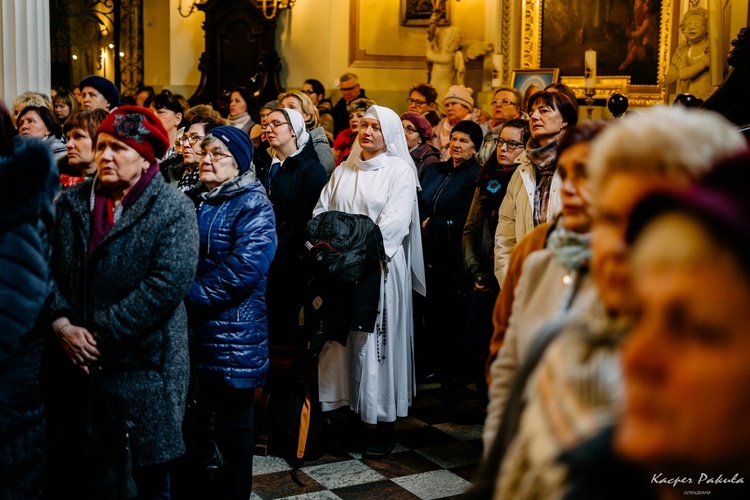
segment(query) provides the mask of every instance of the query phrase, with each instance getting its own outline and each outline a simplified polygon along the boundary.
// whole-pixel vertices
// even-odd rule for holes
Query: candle
[[[585,89],[594,89],[596,86],[596,53],[593,49],[588,49],[585,53]]]

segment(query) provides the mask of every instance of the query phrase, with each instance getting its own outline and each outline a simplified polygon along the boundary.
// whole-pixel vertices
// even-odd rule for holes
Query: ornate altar
[[[209,103],[218,104],[219,108],[223,107],[219,101],[235,86],[246,86],[251,90],[257,107],[268,101],[276,98],[281,89],[279,77],[280,59],[275,49],[275,36],[276,22],[275,18],[268,19],[262,12],[262,0],[207,0],[203,3],[196,4],[196,8],[205,13],[205,21],[203,25],[205,33],[205,49],[200,58],[199,65],[201,76],[197,90],[189,99],[190,104]]]

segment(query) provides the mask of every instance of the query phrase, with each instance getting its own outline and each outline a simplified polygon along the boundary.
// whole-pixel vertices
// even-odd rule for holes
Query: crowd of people
[[[354,73],[340,77],[341,98],[333,105],[320,81],[313,79],[267,103],[256,103],[247,87],[232,89],[226,117],[207,104],[192,106],[182,96],[144,86],[128,98],[102,76],[87,76],[74,91],[53,88],[53,97],[31,91],[16,97],[9,111],[0,105],[0,177],[9,187],[0,216],[0,314],[7,328],[0,338],[0,498],[95,498],[115,490],[130,498],[250,498],[252,487],[256,392],[272,378],[270,345],[303,352],[322,334],[322,349],[303,359],[315,385],[313,402],[322,413],[346,410],[357,421],[363,457],[385,459],[395,449],[395,422],[408,416],[419,383],[438,383],[444,392],[475,384],[485,455],[469,498],[669,498],[708,483],[721,498],[746,498],[750,479],[750,431],[744,423],[750,406],[750,338],[746,330],[750,291],[748,201],[743,191],[750,179],[750,152],[744,135],[721,116],[703,110],[661,106],[632,112],[618,120],[580,122],[575,93],[558,83],[524,98],[514,87],[494,89],[490,115],[475,108],[472,88],[454,84],[443,97],[428,83],[405,89],[407,110],[401,114],[368,98]],[[329,216],[339,224],[353,224],[343,216],[361,217],[380,262],[343,294],[323,294],[342,284],[321,278],[313,254],[308,232],[309,223]],[[354,297],[353,312],[330,322],[328,298]]]

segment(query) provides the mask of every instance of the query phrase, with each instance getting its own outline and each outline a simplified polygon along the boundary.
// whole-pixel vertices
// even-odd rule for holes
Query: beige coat
[[[569,286],[573,279],[563,279],[568,275],[572,276],[568,269],[558,263],[552,250],[544,249],[532,253],[527,257],[522,269],[521,277],[516,287],[511,316],[503,345],[490,368],[491,382],[489,389],[489,402],[483,437],[486,451],[490,449],[495,438],[517,371],[526,360],[535,342],[540,328],[556,316],[568,310],[566,296],[570,293]],[[593,288],[593,282],[587,274],[576,292],[576,299],[581,296],[583,291]],[[571,304],[571,309],[576,308],[577,300]]]
[[[533,229],[533,202],[536,185],[536,167],[530,162],[525,151],[519,155],[517,160],[520,164],[509,182],[507,192],[499,210],[499,219],[495,234],[495,273],[498,283],[502,284],[506,274],[511,251],[522,238]],[[556,171],[552,180],[546,222],[551,222],[561,211],[560,191],[562,182],[559,175]]]

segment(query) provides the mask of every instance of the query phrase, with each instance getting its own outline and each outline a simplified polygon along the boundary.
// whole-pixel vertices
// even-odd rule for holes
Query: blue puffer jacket
[[[200,376],[207,377],[220,384],[243,389],[259,387],[265,383],[268,366],[268,344],[265,294],[267,274],[277,246],[274,213],[264,189],[252,172],[248,172],[204,194],[198,209],[198,222],[200,237],[200,259],[195,280],[190,289],[187,300],[193,335],[191,352],[192,364]]]

